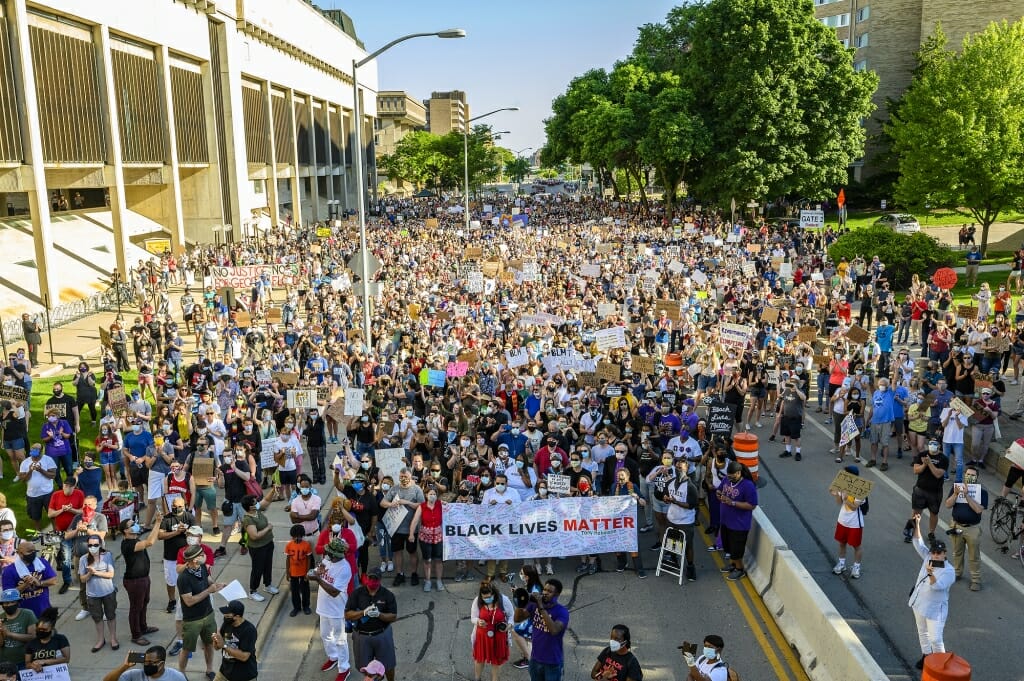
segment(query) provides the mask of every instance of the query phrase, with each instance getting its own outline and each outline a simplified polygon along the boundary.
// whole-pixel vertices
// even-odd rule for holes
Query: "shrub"
[[[844,257],[851,261],[858,255],[869,261],[876,254],[885,265],[887,277],[893,290],[906,290],[914,273],[928,279],[937,268],[953,266],[958,256],[949,248],[923,232],[910,235],[897,233],[884,226],[871,226],[849,232],[838,239],[828,250],[829,256],[835,263]]]

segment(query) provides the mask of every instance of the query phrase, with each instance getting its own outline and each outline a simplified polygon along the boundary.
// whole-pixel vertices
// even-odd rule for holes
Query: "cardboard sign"
[[[437,228],[439,225],[438,218],[427,218],[425,221],[425,227],[429,229]]]
[[[269,307],[266,312],[266,319],[267,323],[273,323],[271,324],[281,323],[283,318],[282,313],[282,309],[278,307]]]
[[[812,326],[801,326],[798,331],[797,339],[801,342],[812,343],[817,339],[817,328]]]
[[[317,403],[326,403],[330,400],[332,391],[332,387],[325,385],[321,385],[316,387],[317,395]]]
[[[600,388],[600,380],[595,372],[578,372],[576,376],[578,384],[582,387],[593,388]]]
[[[466,260],[474,260],[482,258],[483,254],[483,250],[482,247],[467,247],[464,249],[463,258]]]
[[[314,389],[304,389],[302,390],[286,390],[286,397],[287,407],[290,409],[315,409],[317,406],[317,391]]]
[[[858,325],[854,324],[847,331],[845,335],[853,342],[857,344],[864,344],[870,339],[870,333]]]
[[[29,398],[28,392],[25,388],[18,386],[10,386],[0,385],[0,399],[5,400],[27,402]],[[123,386],[120,393],[123,400],[124,396]],[[107,393],[110,394],[113,390],[113,389]]]
[[[668,318],[675,322],[679,322],[682,321],[682,313],[679,301],[666,299],[656,299],[654,308],[660,313],[661,309],[665,311]]]
[[[112,349],[112,339],[109,330],[104,328],[105,327],[99,326],[98,330],[101,342],[101,345],[105,348]]]
[[[45,404],[44,413],[48,414],[51,412],[55,412],[59,418],[63,419],[67,419],[66,404],[63,403]]]
[[[481,264],[481,271],[484,276],[488,278],[494,278],[501,272],[502,268],[500,261],[487,261]]]
[[[617,310],[617,306],[613,303],[599,303],[597,309],[597,316],[602,319],[616,314]]]
[[[569,495],[571,486],[571,480],[570,476],[557,474],[548,473],[546,478],[549,494],[560,494]]]
[[[612,362],[600,361],[597,364],[597,368],[596,375],[598,379],[607,381],[616,382],[621,379],[621,366]]]
[[[1024,468],[1024,445],[1017,441],[1015,441],[1005,450],[1005,456],[1008,461],[1020,468]]]
[[[191,464],[191,474],[196,481],[196,485],[208,486],[210,483],[210,479],[214,477],[214,459],[207,457],[194,457]]]
[[[776,323],[779,317],[779,309],[769,306],[767,306],[762,309],[761,320],[768,323]]]
[[[867,499],[872,489],[874,482],[869,479],[851,474],[845,470],[839,470],[836,475],[830,486],[830,488],[841,492],[856,499]]]
[[[966,320],[977,320],[978,308],[968,305],[957,305],[957,317]]]
[[[122,417],[127,413],[127,402],[124,385],[113,387],[107,390],[106,394],[108,403],[115,416]]]
[[[408,515],[414,511],[404,506],[390,506],[382,517],[382,521],[388,534],[393,537],[397,532]],[[397,474],[395,478],[397,481]]]
[[[656,362],[654,358],[645,356],[635,355],[631,355],[631,368],[633,372],[643,375],[656,375]]]
[[[950,403],[950,407],[956,410],[966,418],[969,418],[974,415],[974,411],[972,407],[967,404],[959,397],[954,397]]]
[[[468,351],[463,350],[458,354],[457,359],[460,362],[466,362],[471,367],[475,366],[479,361],[479,356],[478,352],[474,350]]]
[[[272,379],[276,378],[282,386],[292,386],[297,385],[299,378],[299,374],[290,372],[272,372]]]
[[[755,277],[757,273],[755,263],[751,261],[744,261],[741,266],[741,271],[744,277],[749,278]]]
[[[581,276],[589,278],[596,278],[601,276],[601,266],[597,264],[584,264],[580,271]]]

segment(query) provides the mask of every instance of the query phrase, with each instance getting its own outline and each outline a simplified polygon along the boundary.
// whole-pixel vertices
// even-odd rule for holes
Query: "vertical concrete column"
[[[221,63],[212,67],[221,69],[221,76],[225,142],[227,154],[227,168],[221,170],[227,173],[228,180],[227,185],[230,196],[231,215],[225,217],[225,223],[230,224],[232,228],[233,240],[241,240],[243,218],[249,215],[248,207],[241,206],[242,196],[248,196],[248,191],[242,192],[242,185],[248,183],[248,167],[243,109],[241,69],[234,61],[239,53],[238,43],[241,39],[233,23],[223,24],[218,34],[224,38],[220,51]]]
[[[299,141],[297,137],[297,123],[295,115],[294,98],[294,91],[290,88],[285,91],[286,98],[290,133],[294,142],[292,158],[288,160],[292,167],[291,188],[292,202],[293,224],[301,227],[303,217],[302,204],[301,181],[299,174],[298,149]]]
[[[316,115],[314,107],[314,100],[310,95],[307,99],[307,123],[309,131],[308,140],[310,147],[310,156],[312,163],[312,172],[310,197],[312,210],[308,218],[313,221],[318,221],[322,218],[321,214],[319,196],[319,176],[321,159],[317,157],[317,148]]]
[[[335,182],[331,132],[333,125],[331,110],[331,105],[329,101],[325,101],[325,128],[324,132],[326,144],[326,151],[327,155],[325,169],[326,167],[326,188],[328,204],[329,208],[327,218],[331,219],[330,208],[331,202],[335,200]]]
[[[273,112],[271,83],[264,80],[261,84],[261,92],[266,115],[270,156],[269,172],[266,182],[266,190],[270,221],[271,225],[276,227],[279,223],[280,218],[277,180],[277,165],[275,131]]]
[[[105,24],[94,28],[94,38],[99,55],[101,77],[100,81],[108,114],[104,117],[107,157],[106,163],[112,174],[113,183],[109,188],[114,238],[114,248],[117,268],[123,277],[128,271],[127,246],[130,242],[125,236],[126,218],[126,201],[119,125],[117,96],[113,73],[109,29]]]
[[[166,226],[170,232],[172,252],[177,254],[184,249],[186,242],[184,228],[179,159],[177,149],[177,133],[173,102],[168,47],[162,44],[156,52],[158,67],[160,71],[160,86],[167,124],[165,140],[165,157],[169,163],[163,166],[167,189],[164,193],[166,212],[168,218]]]
[[[33,228],[34,252],[38,278],[40,301],[48,300],[51,305],[59,303],[59,292],[57,277],[51,277],[49,266],[53,259],[52,229],[41,137],[39,127],[38,99],[29,36],[26,0],[11,0],[8,7],[12,16],[10,22],[15,76],[24,94],[20,101],[25,141],[25,155],[32,186],[27,193]]]
[[[346,161],[346,154],[350,146],[348,132],[350,127],[345,123],[351,120],[351,111],[347,112],[343,108],[339,107],[339,117],[341,128],[341,155],[340,164],[342,176],[342,186],[343,204],[346,211],[354,206],[351,198],[349,182],[350,178],[349,167]]]

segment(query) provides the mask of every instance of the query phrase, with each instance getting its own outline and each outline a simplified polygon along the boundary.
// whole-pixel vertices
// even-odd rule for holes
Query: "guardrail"
[[[49,310],[49,324],[45,312],[36,313],[33,317],[39,324],[43,333],[52,328],[57,328],[100,312],[116,310],[121,305],[133,305],[136,301],[131,286],[122,283],[117,286],[76,301],[55,306]],[[5,341],[10,344],[24,339],[22,322],[20,317],[6,320],[2,324]]]

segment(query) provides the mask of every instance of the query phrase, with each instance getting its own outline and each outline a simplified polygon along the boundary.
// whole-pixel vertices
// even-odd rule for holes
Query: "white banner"
[[[736,349],[740,352],[744,352],[754,327],[743,325],[723,323],[720,326],[720,339],[721,345]]]
[[[271,286],[278,288],[293,284],[299,273],[297,265],[289,264],[272,264],[270,265],[253,265],[234,267],[215,266],[210,268],[211,276],[211,284],[216,290],[225,287],[244,288],[250,286],[264,274],[269,275]]]
[[[799,223],[801,228],[817,229],[824,226],[824,212],[820,210],[800,210]]]
[[[397,485],[399,472],[405,465],[403,458],[405,454],[404,448],[399,447],[395,448],[390,448],[376,449],[374,453],[375,462],[380,472],[380,477],[390,476],[393,480]]]
[[[522,502],[516,505],[487,506],[457,503],[443,504],[444,560],[520,559],[564,555],[568,556],[637,551],[638,541],[636,518],[638,502],[630,496],[607,497],[572,497]]]

